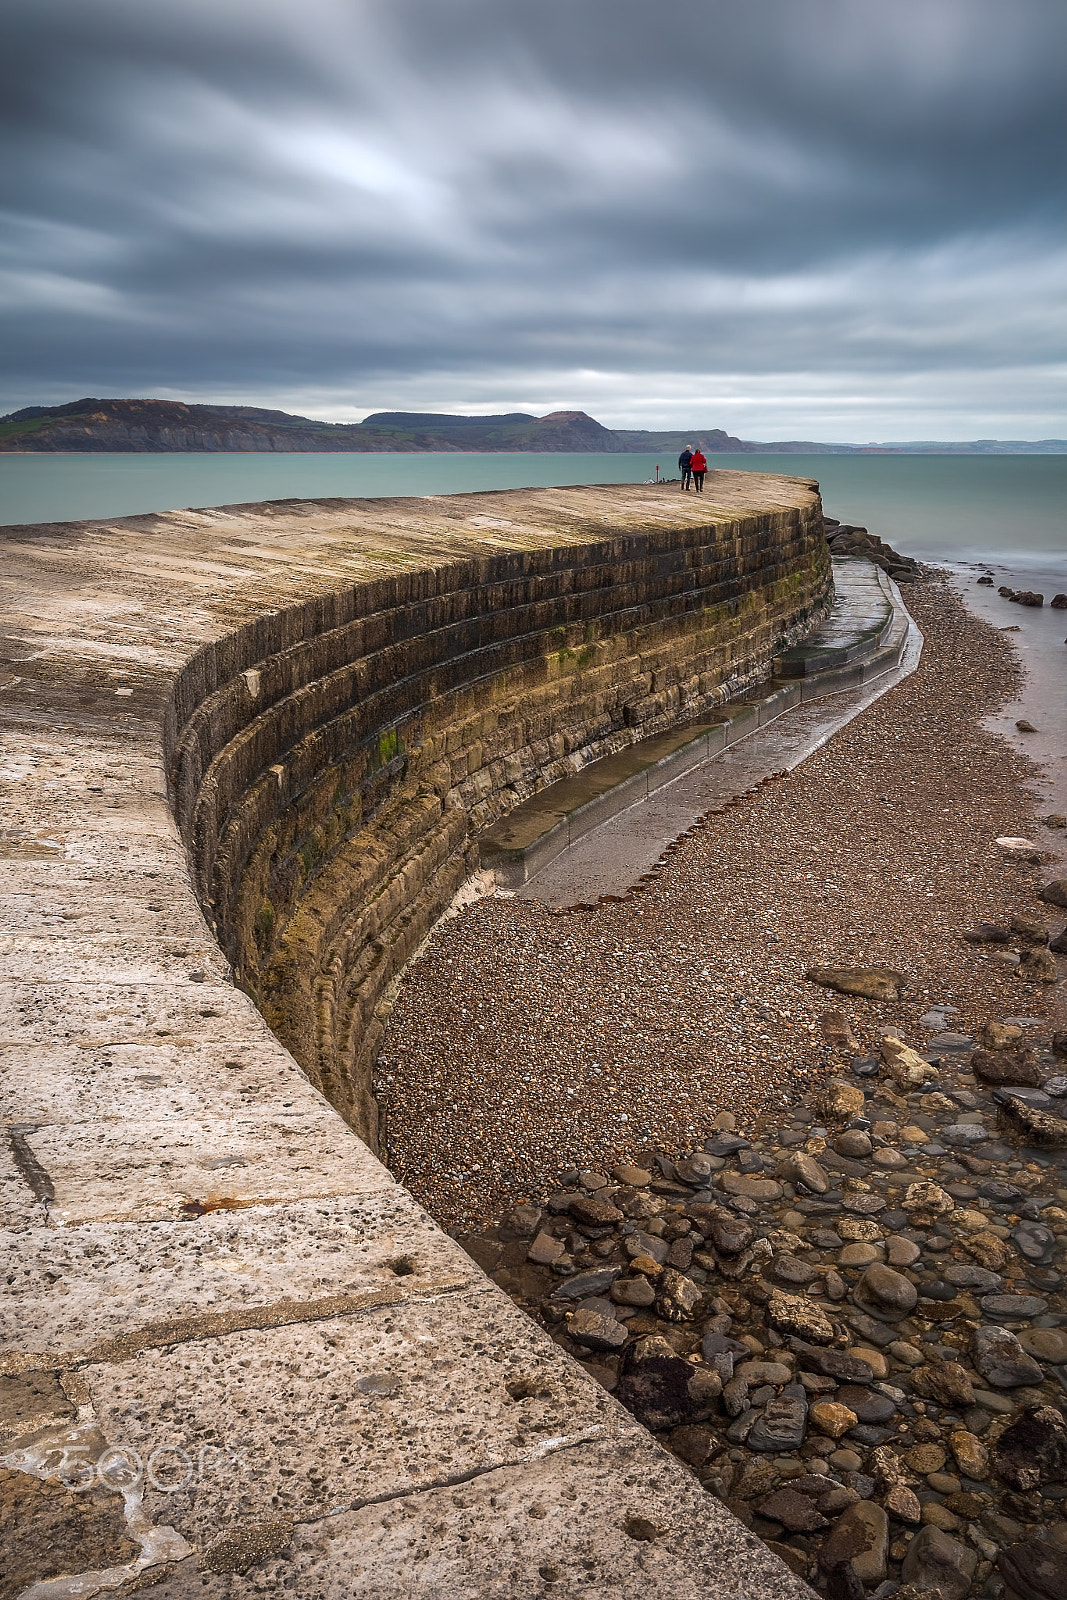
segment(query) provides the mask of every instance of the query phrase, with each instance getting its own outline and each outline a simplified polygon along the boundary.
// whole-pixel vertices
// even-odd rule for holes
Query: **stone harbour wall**
[[[826,601],[829,579],[817,504],[802,511],[770,511],[708,526],[673,528],[486,556],[358,585],[255,620],[198,652],[176,679],[166,707],[165,745],[176,815],[191,854],[199,896],[242,985],[314,1082],[357,1131],[374,1145],[378,1123],[369,1078],[382,1031],[375,1011],[383,994],[477,862],[477,833],[530,794],[603,754],[706,711],[766,676],[771,656],[808,629]]]
[[[288,502],[0,530],[0,1264],[0,1595],[45,1600],[150,1591],[156,1600],[235,1600],[273,1590],[302,1595],[697,1597],[745,1595],[796,1600],[810,1592],[494,1285],[425,1214],[340,1116],[373,1132],[367,1085],[376,998],[477,857],[477,827],[568,767],[743,687],[824,602],[829,579],[816,486],[801,480],[712,472],[703,500],[644,485],[376,501]]]

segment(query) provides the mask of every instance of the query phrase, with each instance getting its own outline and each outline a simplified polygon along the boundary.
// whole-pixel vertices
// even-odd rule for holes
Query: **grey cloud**
[[[1053,365],[1063,359],[1062,63],[1067,13],[1040,0],[895,0],[893,8],[845,0],[667,0],[544,0],[526,7],[485,0],[171,0],[15,0],[0,100],[6,150],[3,274],[9,406],[94,393],[164,393],[297,404],[300,394],[355,413],[395,401],[491,407],[534,393],[638,422],[674,402],[680,420],[700,392],[763,408],[775,374],[783,397],[775,432],[807,432],[803,375],[874,404],[890,376],[942,397],[947,437],[1001,395],[1036,426],[1057,407]],[[956,374],[970,371],[973,404],[968,412]],[[1007,369],[1031,375],[1016,388],[997,377]]]

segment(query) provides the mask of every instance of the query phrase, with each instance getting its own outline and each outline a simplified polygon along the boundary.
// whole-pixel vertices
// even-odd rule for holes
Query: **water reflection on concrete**
[[[917,667],[921,651],[922,635],[912,620],[900,665],[865,685],[796,707],[575,842],[519,891],[519,896],[557,907],[595,901],[601,894],[621,894],[658,863],[665,846],[689,828],[698,817],[745,793],[775,774],[791,771],[869,705]]]

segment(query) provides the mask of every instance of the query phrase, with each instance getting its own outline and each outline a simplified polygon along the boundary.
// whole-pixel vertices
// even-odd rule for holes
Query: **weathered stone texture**
[[[619,493],[624,529],[607,530],[603,509],[576,535],[574,519],[558,542],[450,562],[356,585],[253,620],[197,653],[175,680],[165,715],[168,768],[178,819],[193,859],[199,893],[241,981],[312,1079],[364,1137],[375,1139],[375,1108],[367,1086],[381,1031],[375,1012],[383,993],[477,861],[475,834],[532,793],[600,755],[716,706],[766,675],[770,658],[807,626],[826,599],[828,577],[816,498],[801,491],[798,507],[681,523],[677,500],[665,519],[662,494]],[[556,493],[553,517],[579,494]]]
[[[803,1596],[809,1592],[442,1235],[335,1112],[373,1137],[369,1078],[380,997],[477,858],[477,828],[575,765],[741,691],[824,604],[830,579],[815,488],[801,481],[712,473],[702,505],[647,487],[228,508],[0,532],[0,1103],[7,1139],[0,1147],[0,1444],[16,1586],[111,1565],[110,1587],[206,1597],[257,1593],[523,1595],[547,1585],[602,1594]],[[153,1459],[163,1484],[122,1502],[121,1462]],[[94,1480],[90,1491],[66,1487],[56,1463],[69,1458]],[[189,1487],[166,1481],[177,1450],[196,1465]]]

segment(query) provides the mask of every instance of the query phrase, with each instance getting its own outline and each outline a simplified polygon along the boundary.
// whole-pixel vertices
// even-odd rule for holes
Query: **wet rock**
[[[1067,880],[1062,879],[1053,881],[1042,887],[1038,892],[1038,898],[1047,903],[1067,909]]]
[[[757,1202],[771,1202],[781,1198],[783,1191],[780,1183],[773,1179],[764,1177],[758,1177],[732,1172],[723,1172],[719,1180],[722,1188],[727,1194],[745,1197]]]
[[[1054,955],[1046,948],[1031,948],[1024,952],[1017,970],[1018,976],[1026,981],[1042,983],[1055,983],[1057,976],[1057,967]]]
[[[679,1357],[667,1341],[658,1335],[650,1335],[636,1341],[628,1350],[615,1395],[647,1428],[657,1431],[705,1420],[712,1412],[723,1385],[717,1374]]]
[[[1021,1541],[1002,1550],[998,1559],[998,1570],[1011,1589],[1022,1600],[1067,1600],[1067,1547],[1062,1539],[1056,1539],[1051,1531],[1036,1527]]]
[[[723,1407],[727,1415],[732,1418],[738,1418],[748,1410],[750,1397],[748,1385],[744,1379],[734,1376],[725,1383],[722,1393]]]
[[[627,1343],[628,1335],[624,1326],[607,1312],[585,1308],[580,1308],[567,1317],[567,1332],[574,1341],[586,1348],[598,1351],[617,1352]]]
[[[652,1284],[641,1274],[619,1278],[610,1288],[610,1297],[613,1302],[624,1306],[643,1308],[654,1304],[656,1296]]]
[[[770,1324],[778,1333],[786,1336],[791,1335],[810,1344],[829,1345],[834,1339],[833,1327],[823,1311],[814,1303],[799,1297],[791,1296],[775,1291],[767,1307],[767,1317]]]
[[[821,1195],[827,1193],[830,1187],[830,1181],[826,1172],[818,1162],[810,1155],[799,1153],[788,1158],[782,1165],[783,1176],[796,1185],[801,1185],[810,1192]]]
[[[917,1088],[939,1076],[937,1070],[914,1050],[894,1035],[888,1033],[883,1039],[880,1046],[880,1057],[887,1074],[901,1088],[907,1090]]]
[[[955,1203],[951,1196],[937,1184],[924,1180],[909,1185],[901,1201],[901,1208],[914,1224],[925,1225],[939,1217],[947,1215],[955,1209]]]
[[[810,981],[840,993],[876,1000],[898,1000],[906,981],[903,975],[892,969],[881,967],[814,967],[807,970],[805,975]]]
[[[859,1242],[845,1245],[838,1254],[838,1266],[848,1269],[857,1268],[862,1269],[882,1259],[882,1252],[875,1244]]]
[[[828,1123],[843,1123],[861,1115],[866,1103],[863,1091],[856,1086],[837,1080],[832,1080],[823,1087],[816,1104],[816,1113]]]
[[[833,1147],[836,1153],[846,1158],[854,1160],[863,1160],[870,1156],[873,1146],[870,1134],[859,1129],[845,1129],[834,1141]]]
[[[810,1420],[813,1427],[821,1434],[835,1440],[840,1438],[854,1427],[859,1419],[856,1413],[844,1404],[832,1401],[818,1401],[810,1407]]]
[[[913,1391],[925,1398],[936,1400],[938,1404],[955,1409],[961,1409],[974,1404],[973,1384],[965,1368],[960,1363],[949,1361],[936,1361],[916,1368],[912,1375]]]
[[[847,1509],[836,1521],[820,1552],[819,1565],[828,1573],[849,1564],[859,1581],[866,1585],[878,1583],[885,1577],[887,1565],[889,1528],[887,1516],[881,1507],[869,1501],[860,1501]]]
[[[639,1257],[647,1258],[660,1265],[665,1263],[669,1248],[666,1241],[641,1230],[637,1230],[624,1241],[624,1247],[631,1261]]]
[[[985,1269],[992,1272],[999,1272],[1012,1260],[1013,1252],[1008,1244],[990,1232],[983,1230],[964,1238],[960,1242],[963,1248]]]
[[[1006,1127],[1028,1144],[1036,1147],[1060,1149],[1067,1149],[1067,1120],[1030,1104],[1007,1089],[995,1089],[994,1097],[998,1103],[1001,1118]]]
[[[811,1283],[820,1275],[818,1269],[794,1255],[787,1253],[774,1256],[766,1273],[777,1282],[789,1286],[804,1287]]]
[[[915,1307],[918,1297],[917,1287],[902,1274],[881,1263],[874,1263],[866,1269],[853,1292],[853,1298],[857,1305],[879,1317],[896,1320],[909,1314]]]
[[[717,1161],[705,1152],[699,1151],[675,1163],[675,1169],[678,1179],[691,1187],[697,1188],[704,1187],[718,1168]]]
[[[962,934],[967,943],[982,944],[1007,945],[1010,941],[1010,930],[1006,927],[997,924],[982,922]]]
[[[975,1434],[967,1430],[956,1430],[949,1435],[949,1446],[958,1469],[962,1476],[977,1481],[982,1481],[988,1477],[990,1469],[990,1459],[988,1451]]]
[[[577,1274],[566,1280],[553,1291],[553,1299],[580,1300],[607,1293],[615,1279],[620,1275],[622,1268],[618,1266],[611,1266]]]
[[[995,1447],[994,1460],[997,1474],[1014,1489],[1025,1492],[1047,1483],[1063,1482],[1067,1475],[1067,1425],[1061,1412],[1050,1405],[1029,1405],[1013,1420],[1001,1435]]]
[[[903,1460],[910,1471],[921,1476],[938,1471],[944,1464],[948,1454],[940,1443],[926,1442],[914,1446],[905,1452]]]
[[[1015,1335],[1006,1329],[984,1324],[975,1330],[970,1342],[970,1354],[972,1365],[985,1381],[997,1388],[1008,1388],[1039,1383],[1043,1380],[1042,1370],[1036,1361],[1026,1354]]]
[[[791,1367],[782,1362],[755,1360],[749,1360],[742,1363],[736,1370],[737,1376],[749,1384],[750,1389],[765,1384],[780,1387],[790,1382],[792,1375]]]
[[[887,1264],[898,1270],[912,1266],[918,1260],[921,1253],[917,1244],[913,1241],[898,1235],[892,1235],[885,1241],[885,1251]]]
[[[896,1520],[915,1526],[919,1524],[922,1514],[919,1500],[913,1490],[903,1483],[896,1483],[889,1487],[883,1498],[883,1506],[888,1515]]]
[[[852,1384],[870,1384],[874,1378],[874,1370],[868,1362],[848,1352],[835,1349],[823,1349],[805,1343],[798,1338],[791,1338],[788,1346],[798,1357],[800,1364],[806,1368],[841,1383]]]
[[[916,1588],[933,1590],[945,1600],[962,1600],[971,1586],[978,1560],[977,1552],[935,1527],[926,1526],[912,1540],[902,1566],[901,1575],[905,1584],[914,1584]]]
[[[1006,1295],[987,1295],[982,1298],[980,1303],[984,1313],[991,1318],[1008,1321],[1019,1319],[1027,1319],[1042,1315],[1048,1310],[1048,1301],[1038,1296]]]
[[[683,1425],[671,1431],[669,1442],[672,1452],[690,1465],[698,1470],[706,1464],[712,1454],[715,1443],[714,1436],[708,1428],[694,1425]]]
[[[527,1260],[536,1265],[550,1266],[563,1256],[566,1248],[564,1242],[544,1232],[537,1234],[527,1252]]]
[[[779,1489],[758,1507],[760,1515],[780,1524],[791,1532],[813,1532],[829,1527],[829,1521],[817,1509],[810,1497],[787,1486]]]
[[[1044,1362],[1055,1364],[1067,1364],[1067,1332],[1062,1328],[1033,1328],[1025,1330],[1018,1334],[1019,1342],[1027,1353]]]
[[[665,1321],[678,1323],[691,1320],[702,1298],[702,1289],[692,1279],[673,1269],[666,1269],[658,1280],[655,1304],[658,1313]]]
[[[940,1136],[946,1144],[968,1147],[987,1141],[990,1136],[988,1131],[982,1124],[965,1122],[946,1125],[940,1131]]]
[[[981,1081],[995,1087],[1013,1086],[1030,1087],[1040,1087],[1042,1080],[1041,1072],[1035,1060],[1021,1052],[1005,1051],[998,1052],[976,1049],[970,1057],[970,1068]]]
[[[594,1227],[606,1226],[623,1220],[624,1213],[611,1203],[588,1195],[577,1195],[570,1198],[568,1206],[569,1213],[579,1222]]]
[[[716,1251],[727,1256],[739,1255],[751,1245],[756,1236],[755,1231],[751,1224],[739,1217],[721,1211],[710,1220],[709,1237]]]
[[[977,1044],[988,1051],[996,1051],[1015,1048],[1022,1038],[1022,1029],[1014,1023],[1001,1023],[988,1018],[979,1026],[976,1036]]]
[[[805,1437],[808,1414],[808,1405],[804,1389],[800,1384],[784,1387],[779,1395],[769,1401],[748,1434],[747,1443],[750,1449],[781,1454],[799,1448]]]

